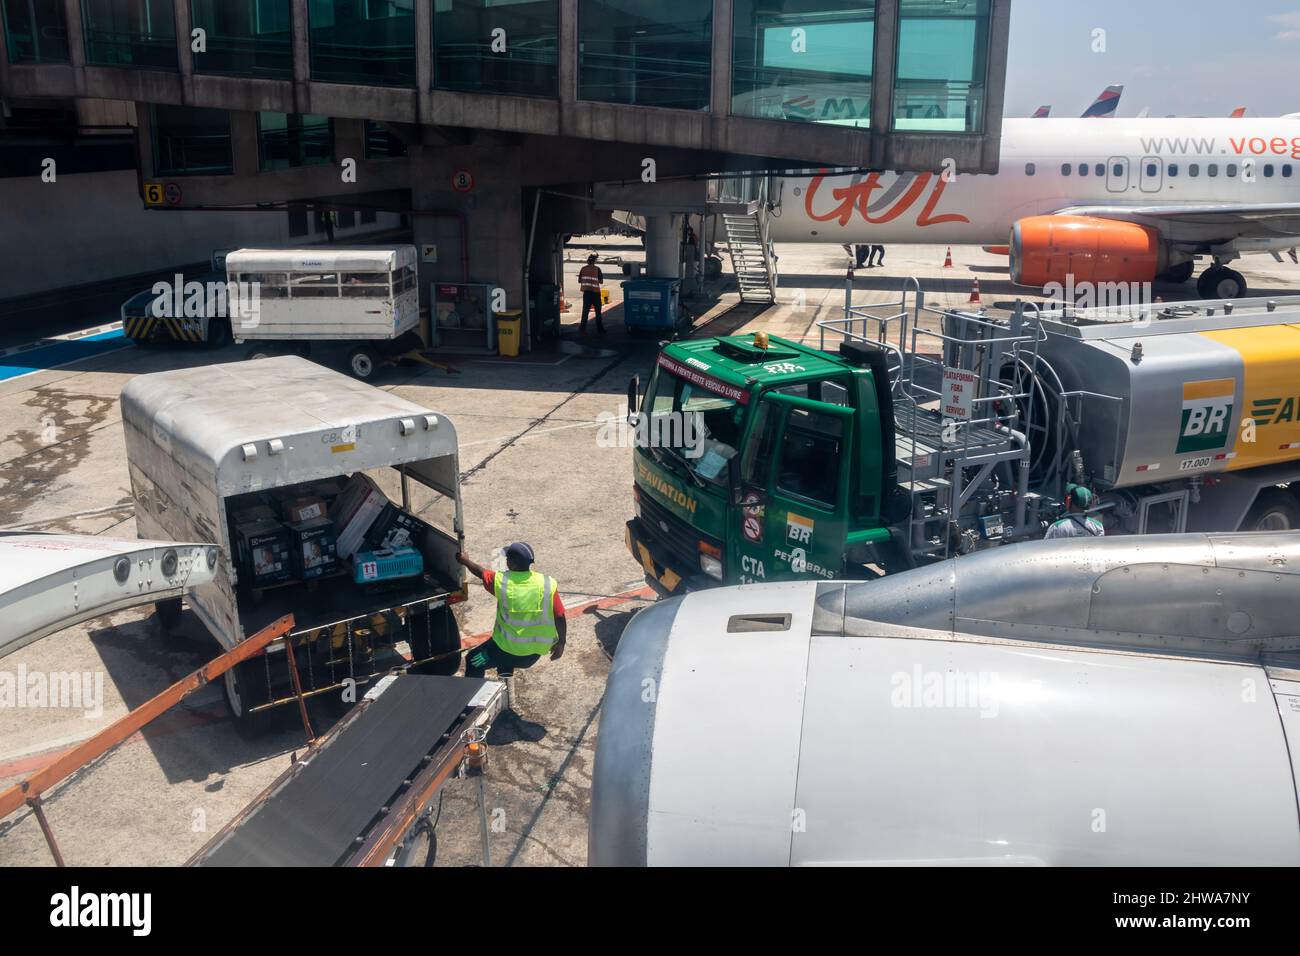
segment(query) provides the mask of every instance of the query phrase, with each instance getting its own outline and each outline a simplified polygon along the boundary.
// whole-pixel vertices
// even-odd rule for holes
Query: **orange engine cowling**
[[[1161,270],[1163,251],[1156,229],[1138,224],[1092,217],[1043,215],[1023,218],[1013,225],[1010,240],[1010,271],[1012,281],[1019,285],[1041,287],[1054,282],[1068,284],[1067,277],[1072,276],[1074,284],[1110,282],[1151,282]]]

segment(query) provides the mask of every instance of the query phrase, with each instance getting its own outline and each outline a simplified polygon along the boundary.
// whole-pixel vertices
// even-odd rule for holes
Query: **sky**
[[[1052,104],[1052,116],[1078,116],[1107,84],[1121,84],[1125,87],[1117,115],[1132,116],[1149,106],[1151,116],[1225,116],[1238,106],[1246,106],[1248,117],[1300,112],[1300,86],[1296,82],[1296,67],[1300,60],[1300,0],[1236,0],[1230,3],[1188,0],[1012,0],[1005,116],[1029,116],[1039,105]],[[1094,52],[1093,31],[1104,30],[1105,51]]]

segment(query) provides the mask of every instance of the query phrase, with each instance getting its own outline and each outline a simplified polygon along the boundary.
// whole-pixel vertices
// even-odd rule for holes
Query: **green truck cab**
[[[837,356],[760,332],[749,335],[681,341],[663,347],[637,413],[628,416],[637,433],[634,461],[635,518],[627,523],[626,543],[656,590],[667,594],[723,584],[860,577],[890,541],[889,515],[897,506],[894,424],[884,352],[848,342]],[[628,408],[638,408],[639,380],[629,383]]]

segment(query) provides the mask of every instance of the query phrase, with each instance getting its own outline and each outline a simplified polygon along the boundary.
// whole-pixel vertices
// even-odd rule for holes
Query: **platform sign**
[[[451,182],[453,189],[458,192],[467,193],[472,190],[474,183],[474,178],[468,169],[460,168],[453,172]]]
[[[163,184],[153,182],[149,182],[144,184],[144,198],[146,205],[153,206],[158,206],[163,205],[165,201],[165,197]]]
[[[942,413],[944,417],[969,421],[972,416],[972,402],[975,397],[978,379],[976,373],[961,369],[945,367],[943,371],[942,388]]]

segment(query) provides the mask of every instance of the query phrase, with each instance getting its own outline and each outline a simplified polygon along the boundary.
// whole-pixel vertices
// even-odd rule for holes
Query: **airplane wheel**
[[[1247,290],[1246,280],[1240,273],[1222,266],[1212,266],[1204,271],[1199,278],[1197,284],[1198,295],[1206,299],[1233,299],[1243,297]]]
[[[1195,269],[1195,260],[1189,260],[1185,262],[1175,266],[1165,272],[1160,274],[1157,278],[1163,281],[1175,284],[1182,284],[1187,282],[1193,274]]]

